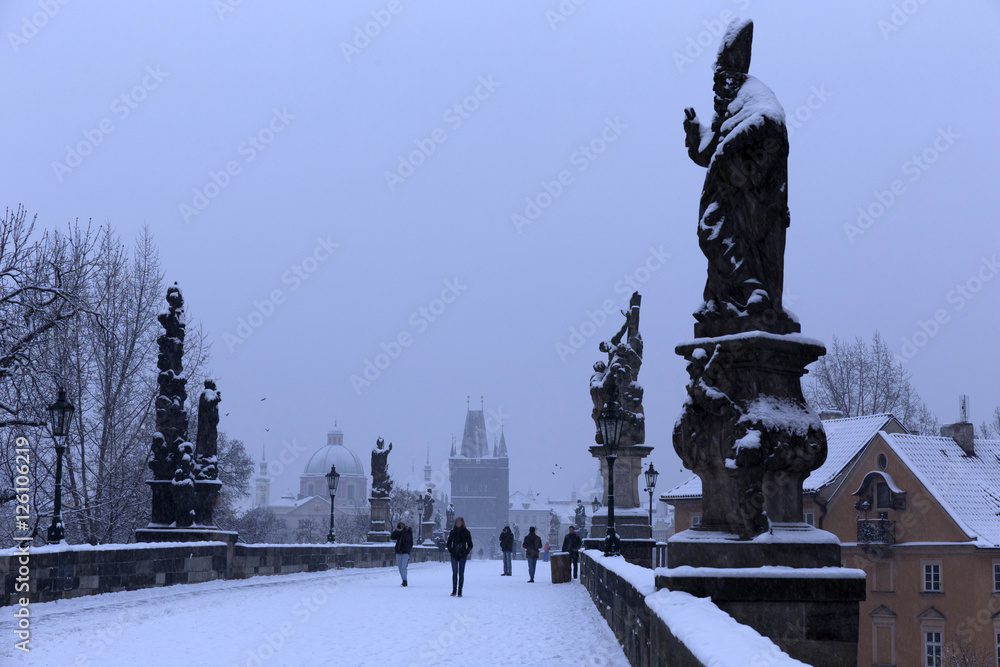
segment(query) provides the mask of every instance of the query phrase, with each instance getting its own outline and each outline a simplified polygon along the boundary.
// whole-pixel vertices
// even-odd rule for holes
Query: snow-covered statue
[[[574,522],[575,530],[580,531],[586,527],[586,513],[585,508],[581,500],[577,500],[577,505],[575,509]]]
[[[379,436],[376,445],[371,454],[371,469],[373,481],[372,490],[372,497],[377,498],[387,498],[391,492],[392,486],[392,481],[388,473],[388,463],[387,458],[392,449],[392,444],[390,442],[387,449],[383,439]]]
[[[799,336],[800,326],[782,307],[783,259],[789,216],[787,205],[787,169],[788,141],[782,108],[771,90],[749,74],[753,23],[738,19],[729,25],[719,50],[714,74],[715,112],[710,128],[701,126],[692,108],[685,111],[686,143],[691,160],[708,169],[701,197],[698,231],[700,246],[709,262],[703,305],[695,314],[694,340],[679,344],[675,350],[687,360],[687,397],[673,431],[673,445],[683,464],[699,476],[703,490],[701,523],[692,530],[731,533],[746,541],[776,526],[802,524],[802,481],[826,459],[827,447],[822,423],[803,398],[801,380],[807,366],[826,352],[821,343]]]
[[[709,128],[700,123],[692,107],[685,110],[684,128],[689,156],[697,165],[708,168],[700,203],[698,233],[700,246],[708,260],[708,274],[702,307],[696,312],[696,336],[713,336],[752,330],[780,333],[799,332],[799,326],[782,308],[784,246],[789,217],[787,202],[787,160],[789,148],[783,110],[771,89],[749,74],[753,25],[749,19],[731,22],[719,49],[714,76],[714,114]]]
[[[434,497],[427,493],[424,497],[423,511],[422,522],[425,523],[431,522],[434,509]]]
[[[644,416],[642,404],[643,388],[638,384],[637,379],[642,361],[643,345],[638,329],[641,295],[636,291],[631,297],[628,310],[621,311],[626,320],[619,331],[609,340],[600,342],[599,350],[608,354],[608,362],[599,361],[594,364],[594,372],[590,380],[590,391],[594,406],[592,414],[596,429],[595,441],[599,444],[603,443],[598,421],[599,416],[609,402],[616,402],[624,418],[619,444],[624,447],[644,443]]]
[[[217,461],[217,451],[219,410],[218,406],[221,401],[221,395],[217,390],[215,382],[209,379],[204,381],[204,389],[199,396],[198,419],[196,441],[196,478],[200,480],[213,480],[218,478]]]
[[[453,505],[449,503],[446,510],[446,521],[445,530],[450,531],[453,527],[455,516],[455,511]]]

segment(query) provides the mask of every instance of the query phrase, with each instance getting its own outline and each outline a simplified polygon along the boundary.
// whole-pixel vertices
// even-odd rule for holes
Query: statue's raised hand
[[[685,108],[685,118],[683,124],[686,136],[686,145],[689,150],[697,151],[700,145],[701,135],[701,127],[694,108]]]

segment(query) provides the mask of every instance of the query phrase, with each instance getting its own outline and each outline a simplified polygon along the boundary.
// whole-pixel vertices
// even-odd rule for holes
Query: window
[[[941,567],[940,563],[924,563],[924,573],[923,592],[941,592]]]
[[[887,456],[883,453],[878,456],[878,464],[880,469],[884,471],[887,467]]]
[[[308,483],[310,484],[307,484],[307,493],[306,495],[310,496],[314,495],[314,486],[312,483]]]
[[[700,525],[701,521],[701,516],[699,515],[693,515],[691,518],[691,526],[694,527]]]
[[[803,514],[803,522],[808,524],[815,527],[815,520],[813,512],[807,512]]]
[[[1000,592],[1000,562],[995,562],[993,565],[993,574],[994,588],[994,592]]]
[[[351,485],[347,487],[347,496],[348,500],[353,500],[354,498],[355,493],[355,489],[353,485]]]
[[[941,639],[942,633],[938,631],[924,631],[925,662],[925,667],[942,667],[942,643]]]
[[[877,507],[880,509],[891,509],[892,500],[890,490],[887,484],[883,482],[877,482],[876,485]]]

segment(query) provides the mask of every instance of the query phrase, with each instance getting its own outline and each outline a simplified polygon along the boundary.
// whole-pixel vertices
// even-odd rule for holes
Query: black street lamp
[[[651,532],[653,525],[653,496],[654,490],[658,477],[659,473],[655,470],[652,462],[650,462],[649,467],[644,473],[646,484],[646,490],[649,494],[649,513]]]
[[[335,496],[340,477],[340,474],[336,472],[335,465],[331,465],[331,470],[326,475],[331,504],[330,521],[330,528],[327,540],[328,543],[335,543],[334,520],[334,516]]]
[[[600,509],[602,505],[595,495],[591,504],[592,508],[592,516]]]
[[[607,494],[608,506],[607,533],[605,540],[604,556],[615,556],[620,555],[620,541],[615,531],[614,514],[614,467],[617,455],[623,420],[616,401],[612,399],[598,418],[608,471],[608,490]]]
[[[61,445],[59,439],[68,435],[72,417],[75,408],[66,398],[66,391],[59,386],[57,401],[48,407],[52,435],[54,436],[57,456],[53,518],[47,534],[48,543],[58,543],[64,539],[64,531],[61,516],[62,460],[65,447],[65,441]]]

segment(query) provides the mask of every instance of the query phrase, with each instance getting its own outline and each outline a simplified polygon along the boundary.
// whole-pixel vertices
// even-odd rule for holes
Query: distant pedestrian
[[[549,562],[550,549],[550,545],[547,540],[544,545],[543,554],[543,562]]]
[[[395,530],[391,532],[390,538],[396,541],[394,549],[403,587],[407,587],[407,566],[413,543],[412,529],[408,527],[401,520],[397,525]]]
[[[574,526],[570,525],[568,531],[569,531],[564,538],[562,546],[562,551],[569,553],[572,566],[572,578],[577,578],[578,574],[579,560],[579,550],[582,546],[582,542],[580,536],[576,534]]]
[[[529,576],[529,583],[534,583],[534,576],[539,553],[542,548],[542,543],[540,538],[535,532],[535,526],[530,526],[528,535],[526,535],[522,543],[528,564]]]
[[[512,556],[514,541],[514,536],[509,526],[505,526],[500,533],[499,542],[503,558],[503,571],[502,576],[512,576]]]
[[[456,516],[453,528],[449,534],[447,541],[447,548],[451,556],[453,590],[450,595],[461,597],[464,583],[464,573],[468,556],[472,551],[473,545],[471,534],[466,527],[464,518]]]

